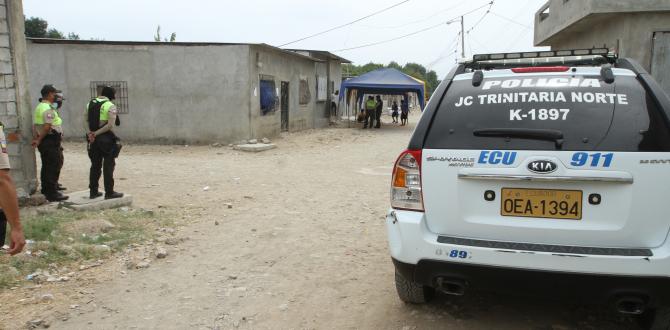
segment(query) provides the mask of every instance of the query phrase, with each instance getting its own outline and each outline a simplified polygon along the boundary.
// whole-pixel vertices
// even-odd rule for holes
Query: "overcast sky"
[[[280,1],[272,0],[200,0],[178,1],[154,0],[71,0],[55,2],[40,0],[23,0],[26,17],[36,16],[46,19],[50,26],[66,33],[75,31],[82,39],[99,38],[111,40],[151,41],[159,24],[164,37],[176,31],[178,41],[266,43],[277,46],[354,20],[398,3],[403,0],[335,0],[331,1],[299,0]],[[446,24],[402,39],[370,47],[346,51],[334,51],[403,36],[442,23],[487,4],[491,0],[410,0],[405,3],[373,17],[332,32],[287,46],[293,48],[329,50],[360,65],[370,62],[387,63],[394,60],[400,63],[417,62],[437,71],[441,79],[453,65],[460,47],[456,43],[460,23]],[[478,53],[533,50],[533,15],[547,0],[495,0],[490,14],[484,16],[488,6],[465,16],[466,36],[466,56]]]

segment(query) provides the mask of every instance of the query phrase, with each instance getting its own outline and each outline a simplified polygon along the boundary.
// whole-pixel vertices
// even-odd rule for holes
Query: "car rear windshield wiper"
[[[473,135],[479,137],[494,137],[517,138],[541,140],[551,141],[555,142],[557,149],[561,149],[563,142],[563,135],[562,131],[553,129],[539,129],[517,128],[487,128],[483,129],[477,129],[473,130]]]

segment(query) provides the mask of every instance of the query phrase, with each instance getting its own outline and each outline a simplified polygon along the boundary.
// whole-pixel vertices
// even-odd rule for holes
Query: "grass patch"
[[[0,255],[0,288],[8,288],[21,282],[25,276],[39,270],[46,270],[50,268],[65,266],[79,262],[101,259],[109,256],[110,252],[120,251],[130,244],[143,242],[154,237],[156,228],[174,226],[174,218],[165,214],[155,215],[152,211],[134,210],[125,211],[115,210],[108,210],[100,212],[78,212],[61,210],[53,213],[32,216],[22,220],[26,238],[31,241],[24,251],[31,251],[31,255],[24,253],[14,257],[6,255]],[[105,244],[109,249],[100,246]]]

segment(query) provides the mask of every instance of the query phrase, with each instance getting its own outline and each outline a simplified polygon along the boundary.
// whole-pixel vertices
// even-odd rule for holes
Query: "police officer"
[[[64,150],[61,144],[60,153],[60,160],[58,168],[57,179],[57,190],[63,191],[68,189],[60,184],[60,176],[64,163]],[[61,111],[65,99],[63,94],[63,92],[56,93],[56,99],[53,105],[55,106],[54,110],[56,111],[59,117],[62,121]]]
[[[381,128],[381,118],[383,110],[383,102],[379,94],[378,96],[377,94],[376,99],[375,118],[377,123],[376,124],[375,128]]]
[[[365,104],[365,116],[364,129],[368,128],[368,124],[369,122],[369,127],[372,128],[374,123],[376,104],[376,103],[373,96],[369,96],[368,99]]]
[[[7,152],[7,144],[2,125],[0,122],[0,207],[3,209],[0,209],[0,246],[4,245],[6,233],[6,229],[7,221],[10,225],[10,242],[8,254],[15,255],[22,251],[25,244],[25,238],[20,219],[18,203],[15,186],[9,173],[10,167],[9,160],[9,156]]]
[[[90,198],[93,199],[103,196],[99,189],[99,180],[102,173],[104,176],[105,199],[121,198],[124,194],[114,191],[114,183],[113,174],[115,166],[115,159],[120,151],[120,147],[119,140],[113,131],[114,124],[117,123],[117,108],[112,102],[115,98],[115,89],[109,86],[105,86],[101,91],[101,95],[93,99],[88,103],[85,121],[85,128],[87,132],[88,146],[88,152],[91,163],[89,183],[90,193]]]
[[[41,193],[51,202],[68,200],[68,196],[63,195],[58,189],[58,178],[62,161],[62,151],[61,147],[62,133],[62,121],[58,114],[55,110],[56,94],[61,92],[52,85],[48,84],[43,86],[41,91],[42,99],[34,111],[33,126],[34,138],[31,145],[38,148],[42,162],[41,175]]]

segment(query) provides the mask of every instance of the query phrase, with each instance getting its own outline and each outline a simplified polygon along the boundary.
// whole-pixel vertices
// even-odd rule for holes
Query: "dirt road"
[[[122,268],[110,270],[110,279],[88,288],[95,294],[80,314],[74,313],[67,321],[54,320],[50,327],[56,329],[125,329],[129,328],[200,329],[510,329],[629,328],[631,323],[609,313],[590,308],[503,296],[474,294],[458,299],[442,296],[427,306],[407,306],[397,299],[393,279],[393,268],[388,254],[383,218],[388,206],[389,172],[398,153],[406,146],[412,128],[386,127],[379,130],[331,129],[290,134],[276,140],[278,149],[258,154],[241,153],[227,148],[168,146],[127,146],[118,163],[118,190],[135,195],[136,207],[189,210],[190,224],[180,230],[180,235],[189,238],[163,262],[155,262],[150,268],[121,274]],[[63,183],[77,190],[86,190],[87,160],[81,144],[68,144]],[[233,203],[231,210],[222,203]]]

